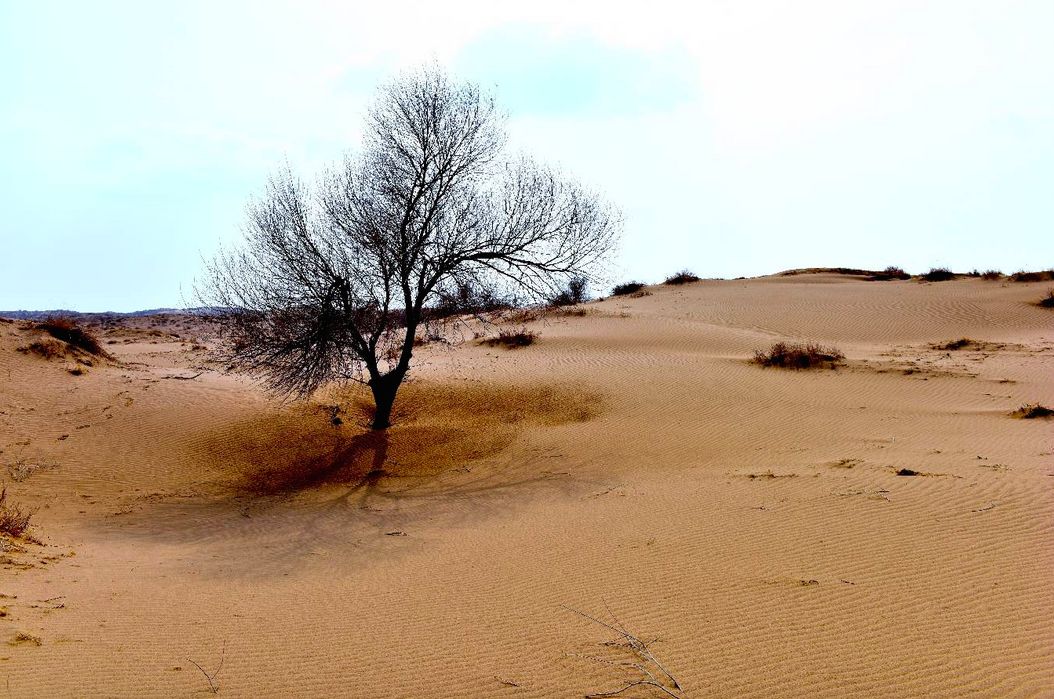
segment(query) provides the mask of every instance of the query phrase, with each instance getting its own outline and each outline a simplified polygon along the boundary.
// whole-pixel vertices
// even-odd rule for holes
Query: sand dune
[[[366,433],[355,391],[332,391],[309,404],[278,406],[249,382],[210,370],[188,327],[113,327],[100,335],[113,355],[72,376],[73,358],[46,360],[15,350],[33,339],[28,323],[0,323],[0,459],[11,498],[37,509],[31,542],[4,553],[1,667],[11,696],[208,696],[206,668],[224,696],[576,696],[620,688],[634,677],[605,629],[566,608],[618,621],[647,641],[689,696],[1054,696],[1054,421],[1009,418],[1023,402],[1054,404],[1054,313],[1031,304],[1047,288],[1042,284],[875,282],[818,274],[649,288],[650,295],[590,303],[584,316],[549,316],[528,323],[541,337],[535,345],[514,351],[464,343],[421,347],[413,383],[401,395],[399,420],[386,437]],[[848,358],[839,369],[797,372],[753,366],[751,352],[781,339],[835,344]],[[935,347],[961,337],[977,341],[958,350]],[[619,696],[662,696],[640,686]],[[331,424],[331,405],[340,405],[341,426]]]

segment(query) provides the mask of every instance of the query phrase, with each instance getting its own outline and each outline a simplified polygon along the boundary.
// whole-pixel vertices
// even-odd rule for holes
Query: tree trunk
[[[402,378],[395,371],[369,382],[375,402],[375,412],[371,426],[372,430],[386,430],[390,425],[391,414],[397,392],[401,384]]]

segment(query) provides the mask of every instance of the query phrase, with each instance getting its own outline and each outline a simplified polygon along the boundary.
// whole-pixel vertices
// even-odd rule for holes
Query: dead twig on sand
[[[205,373],[203,370],[197,373],[189,376],[177,375],[170,375],[162,376],[161,379],[182,380],[187,381],[196,379]]]
[[[222,669],[225,659],[226,641],[224,641],[219,664],[211,674],[204,669],[201,665],[192,659],[187,658],[188,662],[192,663],[201,672],[208,682],[210,692],[214,694],[218,693],[220,687],[216,681],[216,678]]]
[[[605,604],[612,623],[606,622],[582,611],[563,605],[562,608],[595,623],[616,634],[616,638],[603,643],[604,646],[622,648],[630,652],[636,659],[618,661],[592,656],[580,656],[589,660],[622,668],[633,669],[641,676],[637,679],[627,681],[625,685],[617,689],[586,694],[586,698],[611,697],[616,696],[636,687],[649,687],[676,699],[682,699],[686,696],[678,681],[652,653],[650,646],[656,639],[646,642],[630,632],[624,626]]]

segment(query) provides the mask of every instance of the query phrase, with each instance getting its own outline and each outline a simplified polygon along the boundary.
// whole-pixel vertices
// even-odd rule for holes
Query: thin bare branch
[[[417,329],[437,318],[493,310],[509,299],[544,300],[574,280],[595,278],[617,243],[621,215],[592,191],[528,159],[507,157],[505,119],[493,97],[474,84],[457,82],[433,65],[401,76],[383,86],[367,115],[362,148],[322,174],[311,187],[285,167],[272,177],[263,195],[249,204],[244,244],[220,254],[208,267],[208,279],[198,295],[203,305],[213,308],[228,341],[217,355],[230,370],[257,375],[272,392],[287,397],[304,397],[330,381],[356,380],[371,386],[377,407],[374,428],[387,428],[392,401],[410,368]],[[470,303],[459,311],[452,306],[459,298]]]

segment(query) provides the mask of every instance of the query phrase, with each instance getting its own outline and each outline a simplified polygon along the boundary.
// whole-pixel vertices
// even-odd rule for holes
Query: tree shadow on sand
[[[476,385],[408,393],[400,423],[383,433],[345,425],[335,429],[316,406],[262,414],[252,419],[220,428],[197,444],[196,457],[216,466],[217,478],[169,496],[155,494],[113,525],[122,535],[171,544],[189,543],[211,549],[218,566],[230,569],[283,572],[336,543],[344,554],[393,549],[413,540],[415,526],[453,526],[521,506],[526,498],[568,492],[573,487],[563,455],[551,448],[529,447],[530,440],[517,443],[523,431],[532,426],[553,426],[589,420],[600,411],[597,394],[579,389],[556,390],[551,387],[504,389]]]

